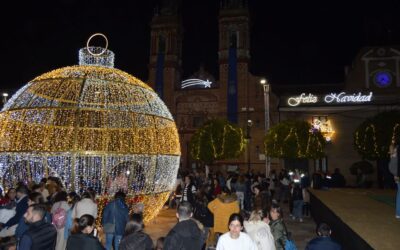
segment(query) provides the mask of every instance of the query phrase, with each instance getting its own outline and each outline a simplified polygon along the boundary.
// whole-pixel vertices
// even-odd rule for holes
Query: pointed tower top
[[[160,12],[161,15],[166,16],[174,16],[178,15],[180,3],[182,1],[178,0],[163,0],[160,7],[161,7],[159,12]]]
[[[248,5],[248,4],[247,0],[222,0],[221,3],[221,9],[246,9]]]

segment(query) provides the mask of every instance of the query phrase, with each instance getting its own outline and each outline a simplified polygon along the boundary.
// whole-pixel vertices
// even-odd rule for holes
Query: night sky
[[[360,4],[336,1],[321,1],[317,4],[306,1],[281,1],[249,0],[251,15],[251,72],[256,75],[265,76],[274,84],[302,84],[339,83],[344,81],[344,66],[350,64],[362,46],[390,45],[400,45],[400,0],[382,0],[373,4]],[[109,48],[116,53],[116,67],[144,80],[148,78],[147,66],[149,57],[150,22],[155,8],[161,1],[157,0],[134,1],[72,0],[42,0],[40,1],[11,1],[7,4],[11,6],[1,10],[2,50],[2,68],[1,89],[16,89],[35,77],[50,70],[78,63],[77,55],[78,49],[85,46],[87,38],[92,34],[98,32],[106,34],[109,40]],[[203,64],[208,71],[217,76],[218,23],[217,19],[219,0],[183,0],[182,14],[184,27],[183,50],[183,63],[184,77],[190,76]]]

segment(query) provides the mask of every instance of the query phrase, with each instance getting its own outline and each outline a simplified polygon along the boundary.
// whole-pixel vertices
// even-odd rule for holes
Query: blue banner
[[[227,105],[227,109],[228,121],[229,121],[233,123],[237,123],[238,121],[238,116],[237,112],[238,108],[238,104],[237,89],[238,89],[237,82],[237,63],[236,48],[234,47],[229,48],[228,75]]]
[[[157,57],[156,71],[155,90],[161,99],[163,99],[163,87],[164,83],[163,81],[164,63],[164,53],[159,53]]]

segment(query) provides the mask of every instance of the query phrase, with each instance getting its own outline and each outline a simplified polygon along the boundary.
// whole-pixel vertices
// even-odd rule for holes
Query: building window
[[[239,32],[237,31],[231,31],[229,35],[229,47],[232,48],[238,48],[239,40]]]
[[[164,36],[162,35],[161,34],[158,38],[158,53],[165,53],[166,47],[166,40]]]
[[[323,173],[327,173],[328,171],[328,161],[327,157],[324,157],[320,159],[316,159],[314,163],[315,167],[315,172],[320,171]]]

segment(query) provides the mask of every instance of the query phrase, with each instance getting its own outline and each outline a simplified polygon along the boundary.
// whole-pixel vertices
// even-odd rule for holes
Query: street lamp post
[[[4,93],[2,94],[3,100],[2,98],[3,106],[7,101],[8,97],[8,93]]]
[[[250,149],[251,149],[250,145],[251,139],[251,128],[253,124],[252,120],[250,118],[250,112],[253,112],[255,108],[251,107],[243,107],[241,108],[242,112],[246,112],[246,117],[247,121],[246,128],[246,133],[247,147],[246,145],[247,151],[247,157],[246,155],[247,161],[247,170],[249,173],[251,166],[251,158],[250,160],[251,154]]]
[[[252,124],[252,120],[248,119],[247,122],[247,136],[246,134],[247,140],[247,170],[249,174],[251,166],[251,161],[250,159],[251,155],[250,148],[251,132],[250,132]]]
[[[267,134],[269,130],[270,126],[270,121],[269,116],[270,118],[269,111],[269,100],[270,86],[267,80],[266,79],[262,79],[261,78],[260,83],[263,87],[264,93],[264,101],[265,121],[265,125],[264,123],[265,130],[265,134]],[[265,151],[265,158],[266,176],[269,177],[270,169],[270,160]]]

